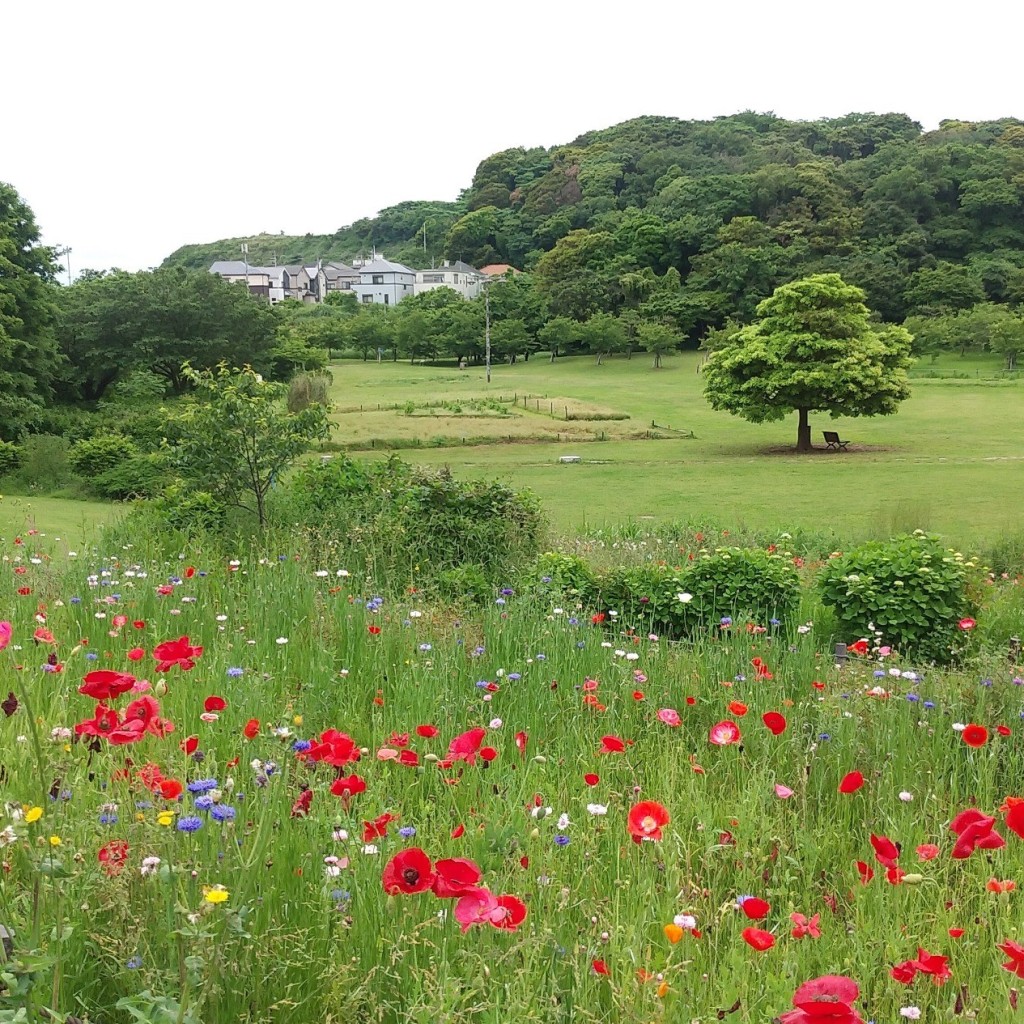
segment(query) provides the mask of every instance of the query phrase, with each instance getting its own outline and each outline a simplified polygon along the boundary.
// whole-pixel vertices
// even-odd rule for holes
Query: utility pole
[[[66,266],[68,278],[68,284],[72,285],[72,275],[70,259],[70,255],[72,251],[71,247],[66,247],[58,245],[54,247],[53,253],[57,257],[67,257],[66,262]]]
[[[489,299],[489,282],[484,286],[485,296],[485,355],[486,381],[489,385],[491,381],[491,355],[490,332]]]
[[[245,280],[247,292],[248,293],[250,289],[249,280],[249,275],[248,254],[249,248],[248,243],[242,243],[240,247],[242,253],[245,266]]]

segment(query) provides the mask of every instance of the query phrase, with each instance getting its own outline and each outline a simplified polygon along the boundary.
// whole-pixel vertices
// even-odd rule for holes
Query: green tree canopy
[[[330,434],[326,407],[315,403],[296,413],[289,413],[284,405],[285,386],[267,381],[250,368],[230,369],[224,364],[213,370],[197,371],[185,365],[181,375],[194,386],[195,393],[175,419],[178,441],[171,453],[171,462],[190,490],[207,492],[226,506],[242,509],[255,515],[261,527],[267,523],[267,497],[275,481],[303,453]]]
[[[705,366],[705,395],[714,409],[731,412],[753,422],[778,421],[794,410],[799,414],[797,450],[812,450],[808,413],[827,410],[833,417],[891,414],[908,395],[911,337],[904,328],[872,325],[862,290],[845,283],[840,275],[821,273],[779,287],[757,307],[757,320],[735,333],[711,353]]]
[[[51,385],[59,367],[59,355],[53,338],[54,302],[54,266],[52,250],[38,244],[38,230],[31,211],[12,186],[0,182],[0,438],[14,439],[30,426],[51,394]]]

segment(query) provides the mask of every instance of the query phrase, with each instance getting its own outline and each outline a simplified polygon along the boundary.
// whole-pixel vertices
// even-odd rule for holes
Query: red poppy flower
[[[137,679],[132,675],[111,670],[95,670],[83,677],[83,685],[79,687],[79,693],[101,701],[111,700],[131,690]]]
[[[745,916],[749,919],[757,921],[762,920],[770,913],[771,908],[769,903],[762,899],[755,897],[748,897],[742,901],[740,908]]]
[[[1006,738],[1012,735],[1012,730],[1007,726],[1001,724],[996,726],[996,732],[1002,737]]]
[[[864,777],[860,771],[853,771],[846,774],[841,781],[838,788],[839,793],[848,795],[857,792],[864,784]]]
[[[976,621],[972,618],[966,617],[959,620],[958,625],[962,631],[971,631],[976,625]]]
[[[601,746],[598,751],[599,754],[607,754],[619,752],[623,752],[626,746],[625,742],[616,736],[609,735],[601,737]]]
[[[116,876],[121,872],[127,859],[130,847],[127,841],[119,839],[110,841],[98,851],[97,858],[108,876]]]
[[[743,929],[741,935],[745,942],[757,951],[762,952],[772,948],[775,943],[775,936],[770,932],[751,927]]]
[[[1024,840],[1024,798],[1016,797],[1007,797],[1001,809],[1005,815],[1004,821],[1007,828]]]
[[[74,727],[76,735],[86,735],[99,737],[107,736],[120,725],[120,719],[116,710],[106,707],[102,702],[96,705],[94,717],[78,723]]]
[[[194,667],[196,659],[203,654],[203,646],[192,646],[187,636],[182,636],[176,640],[166,641],[156,646],[153,652],[153,656],[157,661],[156,671],[161,673],[169,671],[173,666],[178,665],[183,670],[190,670]]]
[[[914,960],[909,960],[892,966],[890,973],[891,977],[900,984],[909,985],[914,979],[918,972],[918,968]]]
[[[438,730],[435,726],[428,724],[416,726],[416,730],[417,735],[423,738],[432,738],[438,735]]]
[[[291,811],[291,817],[296,818],[300,818],[308,816],[313,798],[313,791],[310,789],[305,789],[300,794],[293,804]]]
[[[475,764],[477,754],[486,735],[486,729],[478,727],[467,731],[457,736],[450,741],[448,754],[439,764],[444,768],[449,768],[458,761],[463,761],[470,765]]]
[[[367,628],[369,634],[374,635],[379,635],[381,632],[381,627],[375,624],[370,624]]]
[[[513,738],[518,751],[523,757],[525,755],[528,739],[528,734],[524,731],[518,731]]]
[[[131,661],[141,661],[145,656],[146,652],[144,648],[138,647],[128,650],[126,657]]]
[[[889,867],[886,871],[886,878],[889,883],[893,885],[900,885],[908,873],[898,866]]]
[[[322,762],[336,767],[340,767],[347,763],[359,760],[361,755],[359,749],[351,737],[332,728],[324,731],[321,735],[320,739],[305,751],[297,754],[297,758],[314,762]]]
[[[969,808],[956,816],[950,824],[950,830],[957,834],[958,838],[951,855],[953,859],[968,859],[976,849],[993,850],[1002,848],[1005,844],[1003,837],[994,831],[995,818],[984,814],[975,808]]]
[[[177,800],[181,795],[183,791],[183,786],[180,781],[173,779],[161,780],[158,787],[162,798],[169,801]]]
[[[635,690],[632,694],[634,701],[640,701],[644,700],[645,696],[644,692],[639,690]]]
[[[1016,882],[1012,880],[999,880],[992,878],[987,882],[986,887],[987,891],[998,893],[1005,893],[1014,891],[1016,888]]]
[[[796,1009],[782,1014],[779,1018],[780,1024],[863,1024],[863,1020],[851,1006],[859,996],[859,988],[853,980],[844,976],[823,976],[801,984],[792,998]]]
[[[628,814],[627,823],[628,830],[636,844],[646,840],[657,841],[662,839],[662,828],[670,822],[670,816],[665,807],[659,803],[652,801],[642,801],[631,808]]]
[[[896,867],[900,852],[897,845],[887,837],[871,834],[870,841],[875,853],[876,860],[883,866],[889,868]]]
[[[384,813],[372,821],[363,821],[363,842],[368,843],[387,835],[387,828],[388,824],[397,819],[389,813]]]
[[[794,926],[791,931],[791,937],[799,940],[807,937],[814,938],[820,938],[821,934],[820,925],[820,914],[814,914],[809,920],[801,913],[795,912],[790,915],[790,919]]]
[[[347,777],[335,779],[330,788],[330,792],[336,796],[353,796],[366,791],[366,782],[356,774],[352,774]]]
[[[385,892],[390,895],[419,893],[429,890],[433,885],[435,878],[430,859],[422,849],[414,847],[400,851],[386,864],[382,874],[382,884]]]
[[[743,703],[735,700],[729,703],[728,708],[729,713],[737,717],[742,717],[748,713],[748,707]]]
[[[180,748],[187,756],[191,756],[198,748],[198,736],[190,736],[180,742]]]
[[[402,765],[409,767],[414,767],[418,766],[420,762],[419,755],[413,750],[406,749],[401,751],[397,761]]]
[[[787,729],[787,721],[783,715],[773,711],[765,713],[762,717],[762,721],[772,734],[776,736],[780,735]]]
[[[592,969],[597,975],[608,976],[610,972],[605,961],[599,959],[592,961]]]
[[[682,724],[682,720],[677,710],[670,708],[662,708],[657,713],[658,720],[667,725],[674,728],[678,727]]]
[[[459,824],[450,834],[452,839],[456,839],[460,838],[464,835],[465,831],[465,827],[463,824]]]
[[[969,724],[961,731],[961,738],[965,744],[973,748],[981,748],[987,743],[988,737],[988,731],[985,727],[974,724]]]
[[[584,775],[584,780],[587,785],[591,787],[596,786],[600,780],[598,775],[593,773],[588,773]]]
[[[222,697],[216,696],[208,696],[204,702],[204,710],[207,712],[219,712],[225,710],[227,706],[227,702]]]
[[[939,854],[940,850],[938,846],[934,844],[921,844],[916,847],[916,852],[920,861],[929,861],[935,859]]]
[[[923,948],[919,948],[917,958],[914,962],[920,971],[931,976],[936,985],[940,985],[952,977],[948,964],[948,957],[936,954],[932,954]]]
[[[243,728],[243,733],[244,737],[251,740],[255,738],[260,733],[260,720],[256,718],[252,718],[248,720]]]
[[[134,620],[132,624],[135,629],[140,630],[144,629],[146,624],[144,620]]]
[[[184,577],[191,579],[195,574],[196,569],[192,566],[185,568]]]
[[[497,897],[498,910],[490,915],[489,922],[496,928],[513,931],[524,921],[527,915],[527,909],[524,903],[516,897],[511,895],[504,895]]]
[[[498,755],[497,749],[488,746],[486,747],[482,747],[479,751],[479,755],[483,761],[488,762],[488,763],[494,760]]]
[[[435,876],[432,885],[434,894],[440,898],[454,898],[463,895],[477,886],[481,877],[480,868],[469,858],[450,858],[437,861],[433,868]]]
[[[1003,953],[1011,959],[1006,963],[1002,964],[1002,968],[1014,974],[1019,978],[1024,979],[1024,946],[1012,940],[1007,940],[1003,943],[996,946]]]
[[[869,652],[869,645],[867,639],[861,639],[852,644],[849,644],[847,648],[848,652],[862,656],[866,656]]]
[[[740,730],[736,723],[729,720],[725,720],[715,724],[711,728],[709,732],[709,742],[715,745],[722,746],[736,744],[740,742],[741,738]]]

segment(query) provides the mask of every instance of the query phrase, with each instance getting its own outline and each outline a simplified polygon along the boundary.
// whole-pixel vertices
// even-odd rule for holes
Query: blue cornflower
[[[504,598],[500,597],[496,599],[495,604],[499,606],[502,606],[506,604],[506,602]]]
[[[234,821],[236,813],[234,806],[220,804],[215,804],[211,810],[210,815],[214,820],[221,822]]]
[[[293,742],[292,747],[293,751],[300,753],[309,750],[312,745],[309,740],[300,739]]]
[[[781,621],[777,618],[773,618],[769,620],[770,626],[776,627],[780,625]]]
[[[80,604],[82,600],[80,597],[74,596],[69,599],[70,604]]]
[[[116,813],[108,812],[100,813],[99,820],[100,824],[105,825],[112,825],[118,823],[118,816]]]
[[[931,701],[925,701],[922,706],[927,709],[932,709],[935,707],[935,703]]]
[[[428,643],[421,643],[419,646],[419,650],[422,652],[428,652],[432,650],[432,644]]]
[[[585,645],[585,641],[577,641],[576,645],[577,649],[584,649]]]
[[[878,678],[883,678],[888,674],[884,670],[878,669],[873,672],[873,677]]]
[[[921,698],[915,693],[910,692],[905,695],[905,699],[909,702],[918,702]]]
[[[400,836],[407,839],[413,837],[417,834],[415,826],[403,826],[398,831]]]
[[[563,847],[569,845],[571,840],[569,836],[561,834],[559,834],[554,837],[554,841],[556,845]]]
[[[535,660],[540,661],[545,661],[547,656],[543,653],[539,653],[535,655]]]
[[[227,670],[227,675],[233,678],[242,676],[244,672],[243,668],[239,667],[229,667]]]
[[[274,761],[271,760],[264,763],[264,769],[265,773],[269,776],[274,774],[278,769],[278,764]]]
[[[176,830],[184,832],[191,833],[195,832],[201,828],[203,823],[201,818],[194,816],[186,816],[179,819],[176,824]]]
[[[507,675],[507,679],[510,681],[515,681],[521,679],[521,674],[513,672]]]
[[[720,620],[720,625],[723,627],[727,627],[732,625],[732,618],[729,616],[723,616]]]
[[[127,969],[132,970],[140,968],[143,962],[140,956],[136,955],[128,959],[125,965]]]
[[[831,737],[830,734],[824,733],[819,735],[819,741],[824,742],[830,741]]]
[[[500,590],[500,594],[504,596],[511,596],[515,593],[514,589],[506,587]]]
[[[209,811],[214,805],[213,798],[208,795],[202,795],[195,798],[194,805],[196,810],[205,811]]]
[[[480,688],[482,689],[487,687],[490,685],[488,681],[484,680],[478,680],[475,684],[476,688]]]
[[[86,654],[86,660],[92,661],[96,661],[98,658],[98,653],[91,651]]]
[[[988,678],[981,680],[981,685],[985,687],[991,687],[993,684],[992,680]]]
[[[568,620],[568,624],[571,626],[579,626],[579,619],[576,617],[570,617]]]
[[[188,783],[187,788],[189,792],[201,794],[209,791],[218,787],[218,780],[215,778],[201,779]]]
[[[548,576],[542,576],[541,578],[541,582],[545,584],[547,584],[551,582],[552,581],[552,577]]]

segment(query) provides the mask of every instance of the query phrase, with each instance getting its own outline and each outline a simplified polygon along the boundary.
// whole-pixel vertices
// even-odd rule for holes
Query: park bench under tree
[[[838,432],[832,431],[823,431],[823,436],[826,442],[826,449],[846,450],[850,441],[841,440]]]

